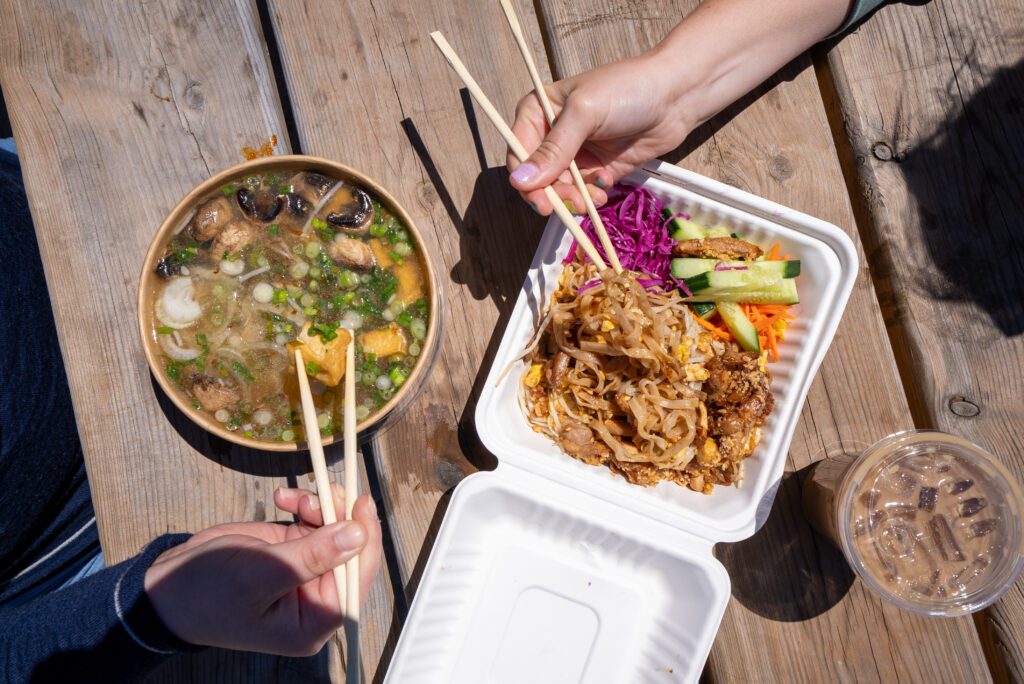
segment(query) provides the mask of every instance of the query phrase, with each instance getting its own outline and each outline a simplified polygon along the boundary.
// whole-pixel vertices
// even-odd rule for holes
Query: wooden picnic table
[[[208,438],[174,411],[149,377],[133,314],[140,263],[155,229],[180,198],[202,179],[241,160],[240,148],[277,138],[276,153],[299,152],[335,158],[375,176],[410,210],[437,261],[446,299],[445,342],[428,384],[402,419],[364,441],[365,487],[375,495],[385,523],[386,562],[364,614],[362,658],[367,681],[382,680],[453,487],[468,473],[495,464],[474,433],[475,400],[544,224],[508,187],[503,143],[478,114],[426,35],[441,29],[508,117],[530,84],[497,3],[474,0],[266,0],[138,3],[97,0],[0,1],[0,81],[15,134],[47,276],[107,563],[124,560],[161,532],[199,529],[224,521],[280,519],[271,497],[275,486],[311,483],[306,459],[246,451]],[[1023,480],[1024,310],[1024,4],[1019,0],[936,0],[887,6],[849,35],[814,48],[690,137],[670,161],[837,224],[849,233],[861,253],[861,270],[846,315],[807,399],[771,515],[763,528],[745,542],[718,545],[715,553],[732,575],[733,595],[704,673],[708,681],[1024,681],[1024,582],[975,618],[927,619],[888,606],[854,578],[838,551],[812,532],[801,514],[799,490],[808,465],[901,429],[939,426],[989,447]],[[520,16],[546,79],[560,78],[650,47],[697,4],[696,0],[518,0]],[[318,657],[295,659],[215,650],[174,658],[154,674],[151,681],[294,681],[343,677],[337,638]]]

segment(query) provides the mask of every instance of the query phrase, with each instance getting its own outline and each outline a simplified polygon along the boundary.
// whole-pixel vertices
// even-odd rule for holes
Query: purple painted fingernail
[[[535,164],[527,162],[522,164],[513,171],[510,175],[511,179],[517,183],[524,184],[529,183],[537,177],[539,170]]]

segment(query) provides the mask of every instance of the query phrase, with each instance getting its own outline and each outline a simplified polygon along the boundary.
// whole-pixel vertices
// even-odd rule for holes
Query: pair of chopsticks
[[[302,408],[302,419],[311,456],[316,487],[325,526],[337,522],[334,503],[315,409],[307,375],[300,351],[296,349],[294,353],[299,383]],[[346,617],[347,660],[346,665],[346,681],[356,683],[360,681],[359,636],[359,559],[358,554],[344,565],[333,569],[340,609]],[[358,475],[356,457],[356,424],[355,375],[353,371],[355,364],[355,340],[351,339],[346,348],[346,370],[344,380],[344,417],[345,517],[350,521],[358,492]]]
[[[435,30],[430,36],[495,127],[505,140],[515,156],[522,162],[528,158],[528,152],[498,112],[441,33]],[[499,0],[525,63],[548,123],[553,126],[555,117],[551,103],[539,75],[510,0]],[[608,266],[555,191],[548,185],[544,191],[556,214],[571,232],[577,243],[600,271],[604,271]],[[575,161],[571,161],[569,169],[577,188],[581,194],[588,213],[615,273],[621,273],[623,269]]]

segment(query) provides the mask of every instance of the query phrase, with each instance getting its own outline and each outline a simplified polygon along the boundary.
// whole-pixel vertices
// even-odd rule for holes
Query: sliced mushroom
[[[328,255],[337,262],[350,268],[361,270],[369,269],[376,264],[372,249],[363,241],[339,235],[327,247]]]
[[[192,376],[189,382],[189,387],[193,396],[199,403],[203,409],[209,412],[214,412],[236,404],[241,398],[241,393],[237,387],[223,380],[204,374],[197,374]]]
[[[228,224],[234,216],[230,201],[225,196],[218,196],[205,202],[198,206],[196,213],[191,222],[188,229],[191,236],[201,242],[212,240],[222,228]]]
[[[254,238],[252,229],[241,220],[232,222],[222,229],[215,239],[211,247],[211,253],[217,259],[236,254],[250,244]]]
[[[255,190],[243,187],[236,192],[236,199],[244,214],[256,222],[266,223],[272,221],[280,212],[284,203],[281,197],[263,189]]]
[[[358,235],[366,234],[373,219],[374,211],[372,202],[368,194],[359,188],[345,184],[332,195],[323,208],[321,216],[325,213],[327,222],[347,233]]]
[[[563,351],[559,351],[547,364],[544,371],[546,380],[551,387],[557,389],[561,389],[565,386],[567,379],[569,361],[570,357]]]
[[[284,196],[284,206],[287,213],[297,219],[304,219],[308,213],[313,208],[313,204],[301,196],[295,193],[290,193]]]
[[[159,260],[155,269],[156,274],[164,278],[168,278],[181,273],[181,264],[170,255],[168,255]]]
[[[327,192],[334,183],[331,179],[321,174],[314,172],[301,172],[294,175],[290,181],[294,193],[311,204],[318,202]]]

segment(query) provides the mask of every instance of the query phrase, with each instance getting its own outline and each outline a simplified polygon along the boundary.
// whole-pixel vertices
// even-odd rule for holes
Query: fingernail
[[[510,175],[513,181],[521,184],[530,182],[536,178],[540,170],[532,163],[528,162],[522,164],[513,171]]]
[[[334,534],[334,543],[339,551],[348,551],[362,547],[365,543],[366,534],[363,528],[360,524],[353,522],[342,523],[341,528]]]
[[[528,202],[529,206],[531,207],[533,211],[539,214],[540,214],[539,210],[537,206],[534,202]]]
[[[376,504],[372,496],[368,497],[369,507],[370,511],[375,519],[379,522],[379,517]]]
[[[599,176],[595,178],[594,184],[598,187],[602,189],[607,189],[607,185],[604,180],[604,179]]]
[[[577,211],[572,201],[570,200],[563,200],[564,205],[569,212],[574,214],[578,212]]]
[[[320,510],[320,504],[319,500],[317,496],[308,495],[306,498],[310,509],[315,510]]]

